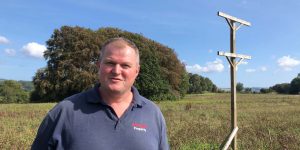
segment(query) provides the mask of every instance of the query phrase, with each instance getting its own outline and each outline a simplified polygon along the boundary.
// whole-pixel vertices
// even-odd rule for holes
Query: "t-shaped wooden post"
[[[218,55],[222,56],[226,56],[227,59],[230,64],[231,86],[231,133],[231,137],[234,136],[233,140],[231,144],[233,150],[237,150],[237,130],[234,129],[238,129],[237,122],[237,115],[236,96],[236,68],[239,63],[244,59],[251,59],[251,56],[242,55],[238,54],[235,53],[236,49],[235,44],[235,32],[243,25],[249,26],[252,25],[248,22],[229,15],[222,12],[218,12],[218,16],[224,17],[230,27],[230,53],[227,53],[218,51]],[[235,61],[236,58],[240,58],[238,62]],[[223,149],[227,149],[226,145],[228,145],[227,143],[223,148]]]

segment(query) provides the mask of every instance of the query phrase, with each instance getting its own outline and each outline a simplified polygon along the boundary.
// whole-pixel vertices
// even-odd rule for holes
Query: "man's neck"
[[[100,88],[99,87],[99,91],[103,100],[105,103],[113,108],[115,112],[119,119],[121,117],[126,110],[130,105],[132,101],[133,97],[133,93],[130,91],[122,93],[115,93],[107,92]]]
[[[131,103],[133,97],[133,93],[130,90],[125,92],[121,93],[110,91],[105,90],[100,87],[99,90],[100,93],[102,98],[107,104],[114,103],[119,103],[126,102]]]

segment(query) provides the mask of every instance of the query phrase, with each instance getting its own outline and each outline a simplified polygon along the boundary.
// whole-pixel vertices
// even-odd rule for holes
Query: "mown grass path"
[[[300,149],[300,95],[255,94],[239,94],[237,99],[238,117],[238,124],[239,128],[238,135],[238,149]],[[219,146],[230,132],[230,94],[226,93],[221,94],[217,94],[207,93],[209,94],[187,95],[183,100],[177,101],[168,101],[156,102],[161,108],[167,123],[169,140],[171,149],[189,150],[200,149],[218,149]],[[56,103],[45,103],[43,104],[0,104],[0,149],[29,149],[34,138],[39,125],[45,115]]]

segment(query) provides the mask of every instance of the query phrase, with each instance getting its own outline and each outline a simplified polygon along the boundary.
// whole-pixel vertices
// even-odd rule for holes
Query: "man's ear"
[[[137,68],[136,72],[137,70],[136,74],[138,75],[140,70],[140,64],[139,66],[138,64]]]

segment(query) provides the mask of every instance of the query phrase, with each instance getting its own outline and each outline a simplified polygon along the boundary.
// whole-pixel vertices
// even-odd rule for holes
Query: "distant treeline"
[[[300,73],[289,83],[285,83],[277,84],[268,88],[264,88],[260,90],[261,93],[265,93],[276,92],[282,94],[300,94]]]
[[[201,75],[189,73],[189,87],[187,93],[190,94],[197,94],[202,93],[207,91],[208,92],[217,92],[218,90],[217,86],[208,78],[200,76]]]
[[[0,79],[0,103],[25,103],[30,102],[30,98],[34,93],[34,86],[32,81],[22,81],[8,80]],[[188,89],[187,93],[190,94],[198,94],[206,92],[218,92],[218,88],[217,87],[209,78],[203,77],[197,74],[188,73],[188,78]]]
[[[34,89],[33,83],[30,81],[20,81],[8,80],[0,79],[0,103],[25,103],[29,102],[29,98],[31,93]]]
[[[22,89],[29,92],[34,90],[34,86],[32,82],[33,81],[26,81],[20,80],[16,81],[14,80],[12,81],[16,82],[20,84]],[[0,85],[3,84],[4,81],[8,81],[4,79],[0,79]]]

